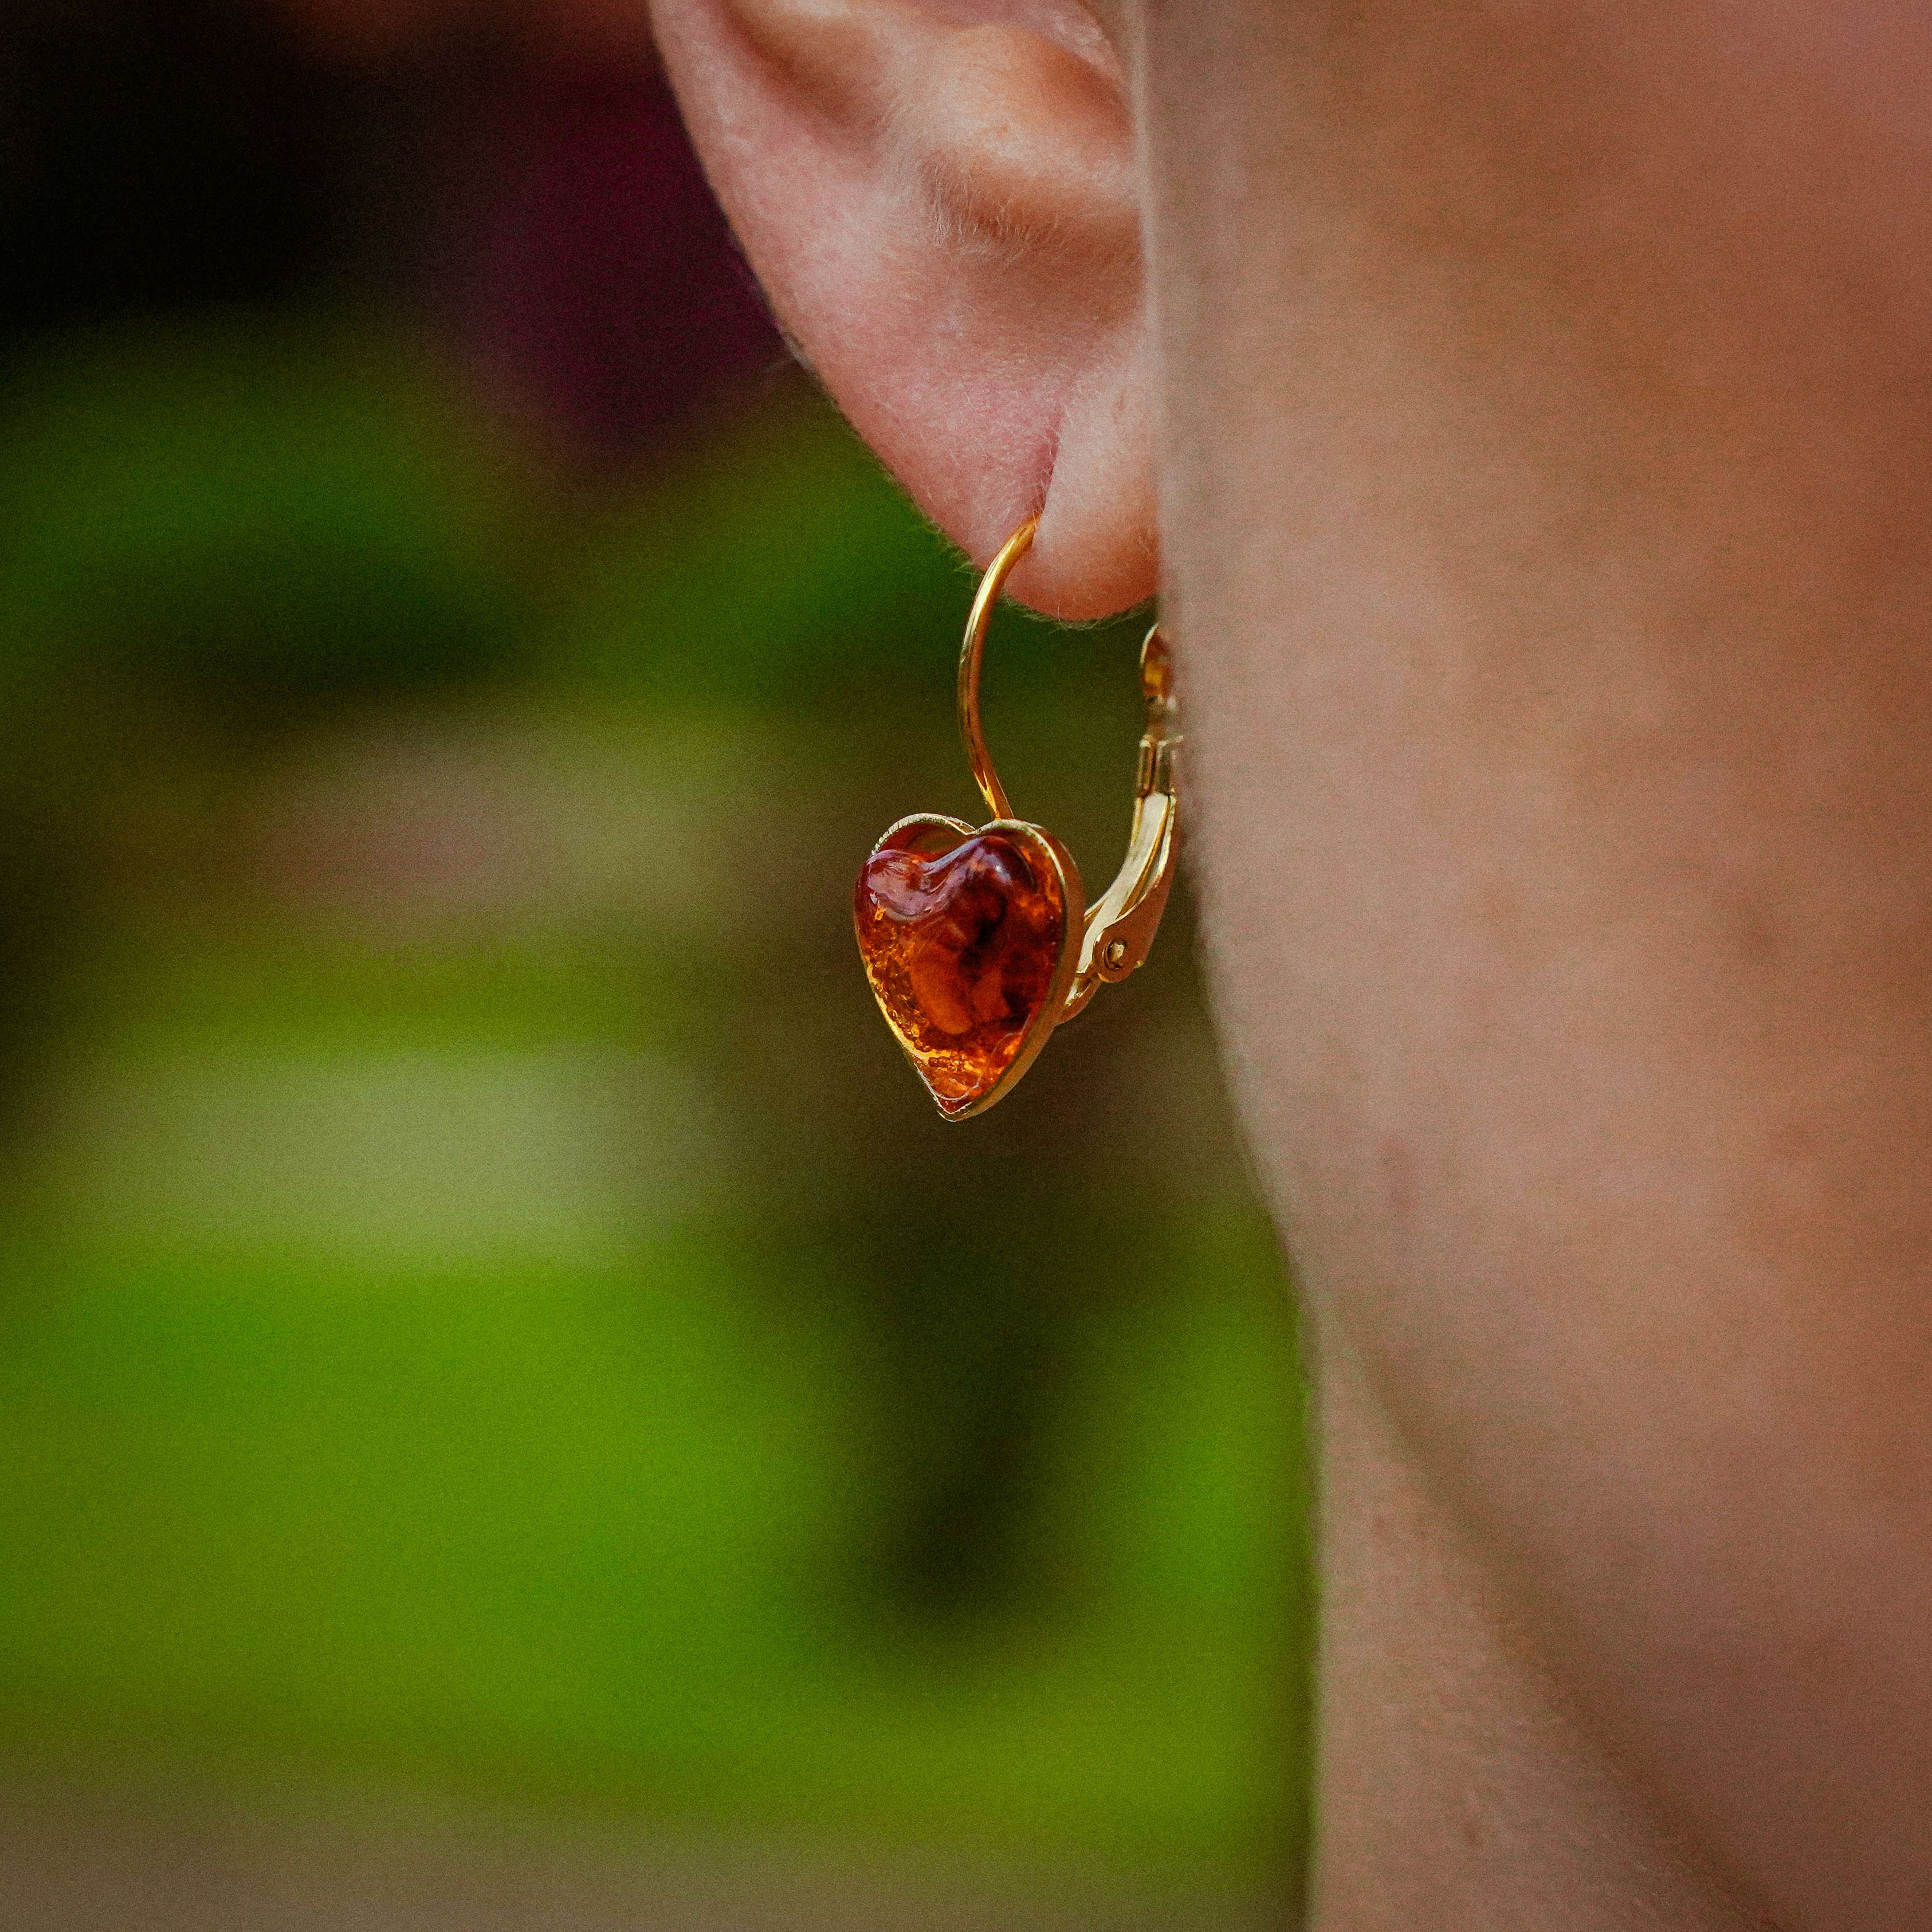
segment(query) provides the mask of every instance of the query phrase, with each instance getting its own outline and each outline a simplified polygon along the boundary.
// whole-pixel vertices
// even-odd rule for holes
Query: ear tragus
[[[950,229],[1004,246],[1114,251],[1134,247],[1137,220],[1130,129],[1116,77],[1047,35],[1005,22],[969,24],[920,0],[732,0],[733,10],[757,48],[855,140],[887,144],[902,178],[916,184]]]
[[[922,58],[902,70],[901,111],[893,117],[894,137],[908,142],[920,181],[938,212],[962,233],[1012,248],[1131,254],[1138,246],[1138,208],[1133,178],[1132,130],[1116,86],[1086,61],[1040,34],[1000,23],[952,30],[928,42]]]

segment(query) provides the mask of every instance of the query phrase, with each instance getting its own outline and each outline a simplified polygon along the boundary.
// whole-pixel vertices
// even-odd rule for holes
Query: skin
[[[1324,1599],[1316,1923],[1322,1928],[1917,1928],[1932,1921],[1932,769],[1931,392],[1932,16],[1900,0],[657,0],[656,23],[706,164],[782,316],[832,392],[928,512],[982,562],[1026,513],[1043,518],[1018,593],[1064,616],[1118,608],[1160,587],[1182,646],[1194,844],[1228,1061],[1308,1309],[1318,1380]]]

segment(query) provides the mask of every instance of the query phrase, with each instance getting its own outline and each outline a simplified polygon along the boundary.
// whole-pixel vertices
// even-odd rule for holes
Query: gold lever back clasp
[[[1084,1009],[1102,983],[1124,980],[1145,960],[1174,881],[1178,803],[1174,753],[1182,740],[1173,728],[1176,716],[1170,650],[1158,624],[1146,635],[1139,662],[1145,714],[1126,855],[1110,887],[1087,910],[1076,970],[1059,1018],[1070,1019]],[[1010,802],[986,747],[980,713],[980,685],[985,644],[993,610],[1010,573],[1029,548],[1038,526],[1036,518],[1022,525],[996,554],[982,579],[968,619],[958,670],[958,707],[962,736],[974,778],[994,820],[1012,820]]]

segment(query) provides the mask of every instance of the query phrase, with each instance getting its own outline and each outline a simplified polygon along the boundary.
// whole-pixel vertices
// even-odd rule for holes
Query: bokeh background
[[[1300,1876],[1307,1596],[1299,1384],[1288,1292],[1228,1118],[1180,894],[1150,965],[1070,1028],[995,1114],[941,1124],[872,1012],[849,935],[849,880],[874,836],[908,810],[974,810],[950,715],[952,659],[970,579],[787,361],[686,148],[632,0],[11,0],[0,16],[0,1922],[16,1927],[1226,1926],[1286,1923]],[[1132,624],[1058,632],[1009,613],[988,664],[988,725],[1014,794],[1104,881],[1123,848],[1138,728]]]

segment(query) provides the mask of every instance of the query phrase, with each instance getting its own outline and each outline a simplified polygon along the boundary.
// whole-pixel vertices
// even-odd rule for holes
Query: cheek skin
[[[1166,538],[1186,665],[1220,993],[1238,1078],[1326,1348],[1347,1350],[1612,1743],[1715,1862],[1805,1928],[1922,1923],[1932,1893],[1921,1822],[1932,1794],[1932,291],[1919,117],[1892,112],[1932,70],[1926,27],[1899,10],[1852,10],[1827,55],[1803,38],[1808,16],[1706,7],[1276,9],[1240,0],[1187,24],[1150,8],[1160,325],[1168,365]]]

